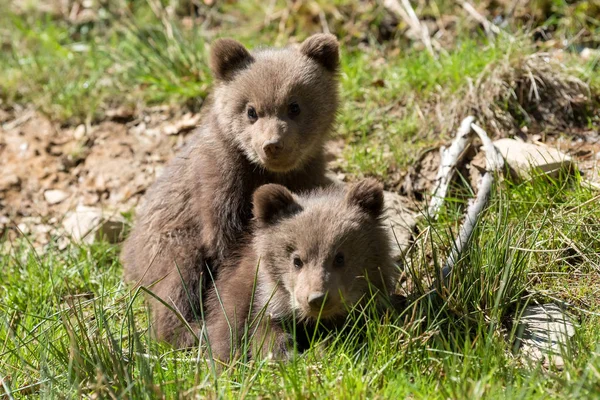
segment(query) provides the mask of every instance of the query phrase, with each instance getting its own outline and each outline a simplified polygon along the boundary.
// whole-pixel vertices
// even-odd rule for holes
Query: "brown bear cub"
[[[283,323],[314,324],[317,320],[337,324],[344,321],[350,307],[371,299],[373,294],[388,295],[394,288],[398,271],[390,255],[389,241],[385,227],[382,223],[383,205],[383,187],[374,180],[364,180],[347,189],[330,187],[299,196],[293,194],[283,186],[271,184],[260,187],[253,195],[254,230],[250,244],[242,250],[236,265],[222,270],[206,301],[206,331],[213,359],[225,361],[240,355],[243,337],[248,339],[250,357],[262,357],[270,353],[277,359],[287,359],[293,346],[290,334],[284,330]]]
[[[200,309],[209,274],[215,277],[220,274],[221,263],[233,254],[249,227],[252,194],[259,185],[270,183],[281,184],[293,191],[303,191],[326,185],[323,145],[334,122],[338,106],[338,79],[339,55],[338,43],[334,35],[318,34],[310,37],[296,49],[262,49],[251,53],[242,44],[230,39],[216,40],[211,47],[210,66],[216,80],[213,96],[204,107],[202,122],[190,143],[166,168],[162,175],[148,191],[143,208],[123,249],[122,257],[126,281],[149,287],[152,292],[179,312],[195,331],[199,331]],[[153,307],[153,327],[157,337],[181,348],[196,344],[197,335],[186,330],[174,312],[155,300]]]

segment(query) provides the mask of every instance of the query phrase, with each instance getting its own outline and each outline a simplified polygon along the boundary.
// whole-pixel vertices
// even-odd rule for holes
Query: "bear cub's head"
[[[210,66],[217,83],[214,94],[214,108],[219,126],[225,135],[243,150],[249,160],[269,171],[285,173],[299,168],[311,158],[320,153],[323,144],[334,122],[338,106],[339,46],[335,36],[327,34],[317,34],[306,39],[298,49],[287,48],[279,49],[267,48],[250,52],[240,43],[231,39],[217,39],[211,47]]]
[[[259,258],[259,289],[258,302],[266,298],[267,311],[271,316],[281,318],[293,315],[302,320],[331,319],[345,315],[349,307],[377,292],[388,294],[393,290],[397,275],[397,270],[390,256],[389,239],[381,220],[384,202],[382,185],[369,178],[346,189],[334,188],[320,190],[305,196],[295,196],[283,186],[271,184],[260,187],[253,196],[255,223],[254,249]]]

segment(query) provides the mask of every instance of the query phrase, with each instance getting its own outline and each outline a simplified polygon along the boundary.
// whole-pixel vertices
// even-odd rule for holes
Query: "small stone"
[[[200,115],[198,114],[187,113],[179,120],[174,123],[163,126],[163,133],[167,135],[175,135],[184,132],[188,131],[196,127],[200,120]]]
[[[116,243],[122,239],[122,234],[125,228],[125,224],[123,220],[120,216],[113,215],[107,216],[100,208],[90,207],[80,205],[73,211],[68,213],[63,221],[63,226],[66,232],[74,240],[90,244],[97,240],[106,240],[110,243]]]
[[[518,323],[515,346],[526,357],[532,361],[536,362],[540,362],[546,367],[553,366],[559,369],[564,368],[564,350],[568,348],[569,342],[575,333],[575,327],[570,317],[556,304],[552,303],[538,305],[530,305],[524,310],[523,314]]]
[[[3,191],[8,190],[13,187],[18,187],[20,184],[20,179],[16,174],[12,173],[8,173],[8,174],[0,176],[0,191]]]
[[[48,190],[44,192],[44,197],[47,203],[52,205],[55,204],[61,203],[63,201],[67,198],[68,198],[69,194],[61,190]]]
[[[53,229],[52,226],[51,226],[47,224],[38,224],[33,226],[33,232],[39,235],[46,234],[50,233]]]
[[[595,57],[600,56],[600,51],[585,47],[582,51],[581,50],[580,56],[584,61],[588,61],[594,58]]]
[[[84,124],[81,124],[77,126],[73,133],[73,137],[77,140],[79,140],[83,138],[85,136],[86,132],[86,128]]]
[[[501,139],[493,142],[511,169],[522,179],[528,179],[537,175],[535,173],[541,173],[556,178],[561,170],[570,170],[574,166],[571,157],[554,148],[536,144],[522,142],[512,139]]]
[[[389,229],[389,233],[391,245],[392,257],[398,262],[402,261],[403,256],[410,245],[412,238],[413,230],[416,225],[416,215],[406,207],[407,199],[393,192],[384,191],[384,205],[385,211],[384,222]]]
[[[100,197],[97,193],[93,192],[86,192],[81,198],[82,203],[86,206],[89,206],[94,205],[98,203],[100,199]]]
[[[133,135],[139,135],[143,134],[146,130],[147,127],[145,122],[142,121],[137,125],[134,126],[129,129],[129,132]]]
[[[18,229],[21,234],[26,235],[30,233],[30,229],[28,225],[25,223],[19,223],[17,226]]]
[[[111,119],[122,120],[128,120],[133,118],[135,111],[133,107],[129,106],[122,106],[114,109],[110,109],[106,111],[106,116]]]

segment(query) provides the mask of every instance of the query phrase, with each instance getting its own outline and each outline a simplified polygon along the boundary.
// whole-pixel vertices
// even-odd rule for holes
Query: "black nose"
[[[321,292],[312,292],[308,297],[308,302],[310,307],[312,308],[316,308],[320,309],[322,307],[326,300],[326,294]]]
[[[265,141],[263,144],[263,149],[265,153],[267,156],[271,157],[275,156],[279,154],[283,148],[283,143],[278,139],[272,139]]]

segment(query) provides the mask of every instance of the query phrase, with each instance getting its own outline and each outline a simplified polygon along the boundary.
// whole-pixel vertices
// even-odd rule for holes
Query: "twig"
[[[462,4],[463,9],[483,26],[485,31],[489,35],[492,33],[496,34],[500,34],[501,31],[499,27],[489,21],[475,9],[475,7],[465,0]]]
[[[442,269],[442,277],[444,281],[448,278],[456,262],[461,255],[465,247],[469,243],[473,231],[478,220],[479,215],[487,203],[493,182],[494,178],[492,172],[486,172],[482,178],[478,188],[478,192],[475,200],[470,203],[464,220],[460,228],[459,235],[455,242],[449,257]]]
[[[494,174],[502,169],[504,162],[502,157],[485,131],[474,123],[474,116],[467,116],[462,122],[451,146],[442,152],[442,159],[436,179],[437,181],[429,207],[429,214],[431,218],[436,218],[443,203],[459,157],[471,140],[470,134],[472,129],[479,137],[486,157],[486,171],[479,184],[476,198],[468,205],[466,215],[460,228],[458,237],[454,242],[451,253],[443,267],[441,273],[442,281],[446,281],[457,261],[470,240],[480,214],[487,204],[494,179]]]
[[[475,123],[471,123],[470,126],[477,134],[482,142],[482,147],[485,153],[486,159],[486,172],[482,178],[478,186],[478,191],[475,200],[470,203],[464,220],[460,228],[459,235],[455,242],[451,253],[442,270],[442,277],[444,281],[448,278],[454,265],[470,241],[473,232],[479,216],[488,202],[494,178],[494,174],[500,171],[504,165],[504,160],[485,131]]]
[[[10,400],[14,400],[14,398],[12,395],[12,391],[11,391],[6,379],[2,376],[0,374],[0,386],[3,388],[4,392],[5,393],[0,393],[5,397]]]
[[[467,1],[457,2],[462,5],[463,9],[472,17],[482,25],[486,33],[490,38],[495,37],[492,35],[498,35],[502,33],[509,38],[512,43],[515,39],[515,38],[495,24],[491,22],[478,12],[472,4]]]
[[[483,129],[474,123],[472,123],[471,128],[476,132],[480,139],[482,143],[482,147],[485,153],[486,157],[486,170],[489,172],[493,172],[498,171],[503,168],[504,164],[504,159],[487,134]]]
[[[462,122],[450,147],[442,150],[440,166],[436,178],[436,182],[432,192],[432,196],[428,210],[428,214],[431,218],[436,219],[445,199],[449,185],[454,173],[455,168],[462,154],[470,141],[468,137],[471,131],[471,125],[475,119],[473,116],[468,116]]]
[[[322,28],[323,33],[329,34],[331,33],[329,28],[325,13],[324,13],[322,9],[320,9],[319,12],[319,17]]]
[[[600,200],[600,195],[596,195],[590,199],[566,211],[567,214],[578,210],[583,207],[589,205],[587,204],[598,202],[596,201]]]
[[[413,8],[408,0],[400,0],[402,4],[400,4],[398,0],[384,0],[383,4],[385,8],[397,15],[408,24],[410,28],[415,34],[419,35],[421,40],[430,54],[437,59],[437,55],[434,50],[427,26],[421,23]]]

